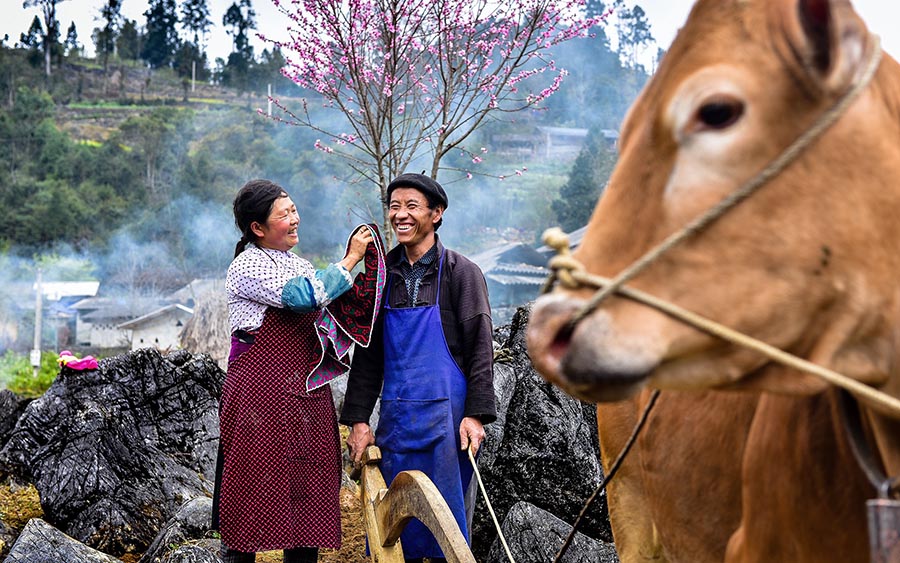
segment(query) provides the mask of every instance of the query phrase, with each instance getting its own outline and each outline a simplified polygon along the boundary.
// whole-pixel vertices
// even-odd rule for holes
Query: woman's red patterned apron
[[[318,316],[316,312],[299,315],[282,309],[270,308],[251,348],[230,365],[223,390],[220,416],[223,463],[221,486],[219,490],[219,528],[224,543],[231,549],[252,552],[307,546],[334,548],[340,547],[340,519],[339,496],[341,464],[336,416],[330,385],[306,392],[306,375],[317,359],[313,357],[314,324]]]

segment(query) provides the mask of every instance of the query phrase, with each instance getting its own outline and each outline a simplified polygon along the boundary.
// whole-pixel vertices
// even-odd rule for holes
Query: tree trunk
[[[45,74],[46,78],[50,78],[51,74],[51,48],[50,39],[47,35],[44,42],[44,54],[45,70]]]

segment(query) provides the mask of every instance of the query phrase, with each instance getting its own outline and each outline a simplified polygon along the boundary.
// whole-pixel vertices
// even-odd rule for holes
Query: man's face
[[[407,247],[412,247],[431,237],[434,232],[434,225],[440,220],[443,210],[440,206],[430,210],[426,196],[415,188],[396,188],[391,194],[389,205],[389,219],[396,235],[399,243]]]

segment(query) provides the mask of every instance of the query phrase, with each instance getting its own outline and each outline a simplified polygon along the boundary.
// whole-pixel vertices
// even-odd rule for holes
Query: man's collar
[[[386,265],[389,269],[398,267],[402,262],[407,262],[406,257],[405,247],[398,244],[386,255]],[[435,252],[435,259],[445,250],[436,232],[435,234],[435,243],[431,249],[426,254],[426,255],[433,251]]]
[[[435,244],[418,259],[415,263],[410,265],[420,264],[424,265],[428,265],[434,262],[438,254],[437,249],[438,251],[437,241],[435,241]],[[401,263],[405,262],[410,263],[406,255],[406,250],[404,246],[402,256]]]

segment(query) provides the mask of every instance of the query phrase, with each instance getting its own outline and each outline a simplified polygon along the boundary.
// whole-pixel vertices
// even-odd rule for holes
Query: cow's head
[[[884,385],[896,359],[893,350],[900,349],[898,302],[900,298],[900,83],[896,62],[885,58],[875,80],[837,123],[784,172],[702,233],[672,249],[629,284],[781,348],[875,385]],[[575,255],[590,272],[610,277],[756,175],[837,100],[857,80],[876,44],[847,0],[699,0],[657,72],[626,117],[622,132],[619,161]],[[558,290],[536,301],[528,330],[528,349],[535,366],[545,377],[578,397],[595,401],[619,400],[648,384],[668,389],[751,388],[802,393],[819,391],[823,383],[772,364],[757,354],[727,344],[646,307],[614,295],[570,331],[568,323],[592,290]]]

